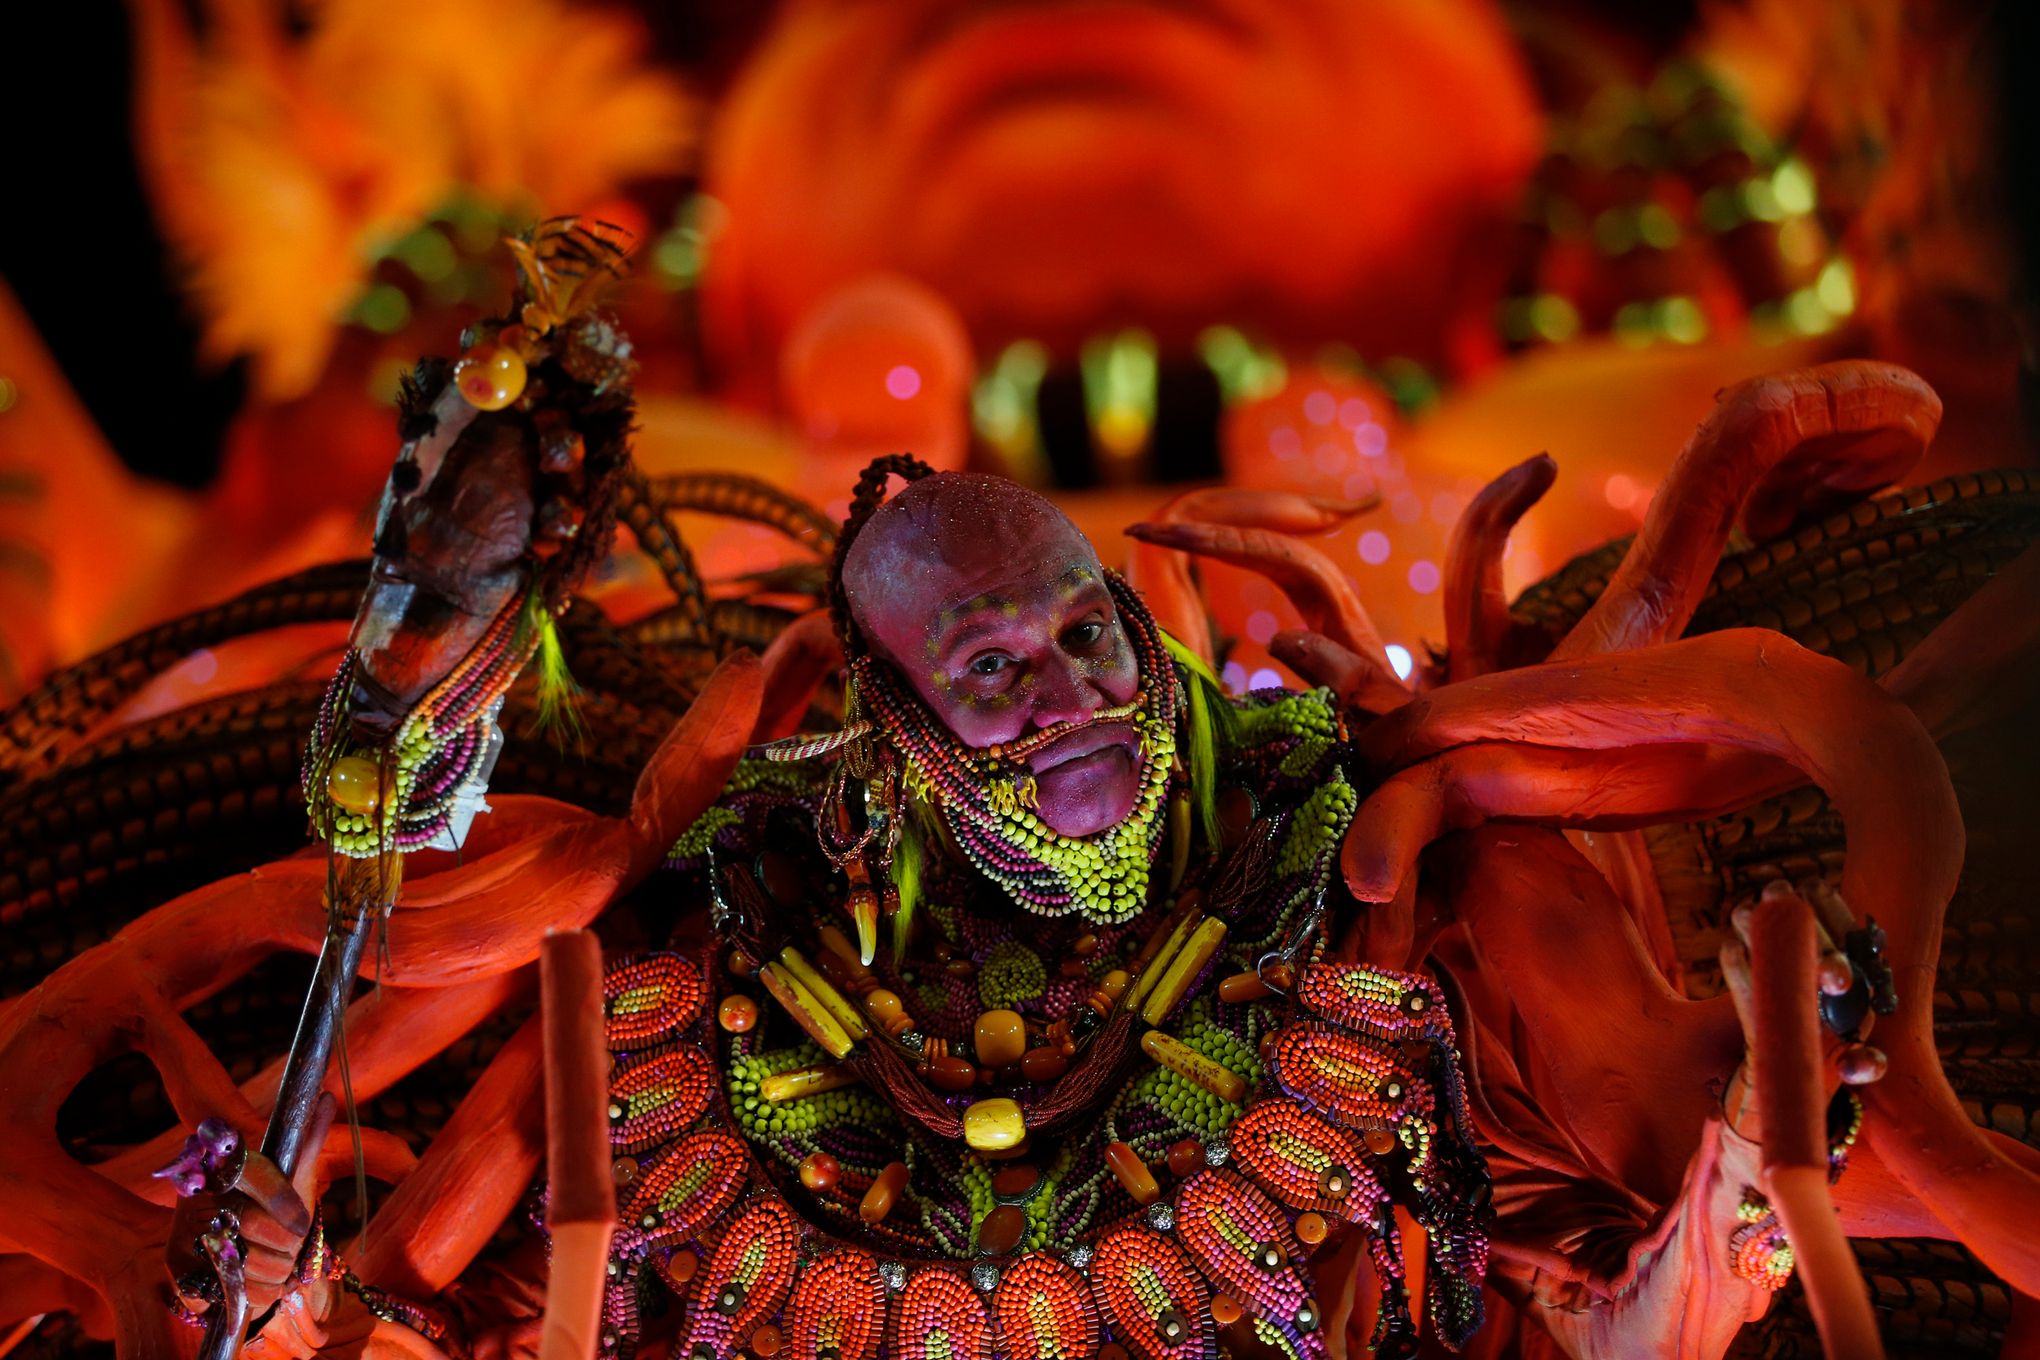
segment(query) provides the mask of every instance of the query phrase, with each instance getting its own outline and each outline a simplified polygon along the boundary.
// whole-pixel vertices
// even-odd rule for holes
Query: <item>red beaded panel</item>
[[[1000,1354],[1011,1360],[1090,1360],[1097,1352],[1101,1331],[1099,1317],[1085,1280],[1074,1268],[1047,1254],[1030,1253],[1007,1267],[993,1292],[993,1310],[996,1320]]]
[[[650,1247],[680,1244],[697,1237],[730,1209],[748,1176],[751,1162],[744,1144],[735,1136],[711,1130],[687,1136],[661,1152],[652,1164],[638,1175],[622,1217],[622,1228],[644,1233]]]
[[[1296,1266],[1300,1248],[1283,1211],[1244,1178],[1224,1169],[1211,1169],[1193,1176],[1179,1189],[1176,1205],[1176,1229],[1191,1258],[1215,1287],[1241,1301],[1251,1313],[1287,1327],[1300,1315],[1314,1316],[1307,1280]]]
[[[1370,1228],[1380,1221],[1380,1208],[1388,1196],[1360,1139],[1351,1131],[1323,1122],[1289,1100],[1267,1099],[1252,1105],[1231,1127],[1229,1140],[1235,1165],[1277,1201],[1294,1210],[1337,1216]]]
[[[605,1030],[608,1046],[615,1052],[648,1047],[674,1038],[698,1017],[705,992],[700,972],[692,962],[674,953],[656,953],[615,958],[607,964],[604,980]]]
[[[994,1360],[992,1323],[982,1298],[962,1275],[937,1268],[923,1268],[913,1272],[892,1305],[887,1353],[890,1360]]]
[[[886,1308],[885,1288],[874,1259],[865,1252],[845,1248],[822,1256],[803,1269],[787,1309],[785,1336],[794,1360],[805,1360],[831,1353],[839,1360],[870,1360],[877,1355],[883,1337]]]
[[[1110,1232],[1097,1242],[1089,1274],[1091,1286],[1116,1340],[1138,1360],[1203,1360],[1216,1354],[1216,1337],[1210,1314],[1210,1289],[1182,1247],[1169,1239],[1140,1226],[1125,1226]]]
[[[1280,1089],[1310,1110],[1320,1111],[1347,1128],[1387,1128],[1397,1126],[1410,1113],[1427,1118],[1435,1105],[1429,1084],[1410,1071],[1398,1052],[1368,1038],[1313,1021],[1285,1026],[1273,1039],[1269,1071]]]
[[[610,1082],[610,1133],[613,1150],[633,1155],[668,1139],[694,1123],[709,1103],[716,1074],[709,1058],[693,1044],[682,1044],[649,1053],[616,1073]]]
[[[704,1346],[714,1356],[732,1355],[759,1324],[768,1320],[785,1304],[797,1264],[801,1224],[783,1200],[768,1197],[756,1201],[735,1220],[708,1262],[697,1273],[696,1286],[687,1306],[688,1326],[676,1355],[687,1358]]]
[[[1352,965],[1314,964],[1303,969],[1295,994],[1306,1010],[1323,1018],[1388,1041],[1418,1037],[1428,1031],[1449,1030],[1450,1022],[1443,995],[1435,982],[1417,975]]]

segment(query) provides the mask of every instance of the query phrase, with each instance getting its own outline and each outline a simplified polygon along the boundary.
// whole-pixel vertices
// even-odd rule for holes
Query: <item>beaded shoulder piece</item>
[[[1217,843],[1201,843],[1178,780],[1151,907],[1121,926],[1094,926],[990,910],[995,894],[954,851],[929,856],[922,934],[897,957],[865,965],[828,913],[847,885],[807,849],[828,771],[804,764],[750,764],[674,849],[673,866],[703,879],[716,903],[719,937],[699,959],[664,952],[613,959],[608,976],[612,1124],[622,1228],[613,1251],[604,1345],[627,1356],[650,1330],[675,1328],[680,1357],[773,1352],[840,1356],[1205,1356],[1254,1343],[1297,1358],[1326,1352],[1308,1261],[1326,1242],[1361,1233],[1383,1288],[1380,1353],[1414,1355],[1404,1253],[1428,1255],[1423,1302],[1438,1335],[1457,1345],[1480,1323],[1486,1172],[1471,1142],[1453,1026],[1437,986],[1422,977],[1326,962],[1319,922],[1356,797],[1341,772],[1342,735],[1328,694],[1262,691],[1236,704],[1219,782]],[[1425,1241],[1405,1241],[1397,1206]]]

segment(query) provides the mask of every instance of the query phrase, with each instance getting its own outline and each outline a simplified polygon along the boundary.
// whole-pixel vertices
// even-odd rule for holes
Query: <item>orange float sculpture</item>
[[[371,567],[334,568],[177,621],[53,677],[6,716],[6,920],[25,943],[0,1009],[0,1329],[112,1339],[125,1355],[188,1354],[199,1325],[237,1346],[242,1298],[260,1310],[249,1353],[762,1355],[1413,1354],[1435,1342],[1596,1355],[1720,1356],[1798,1261],[1831,1354],[1875,1344],[1860,1274],[1821,1216],[1859,1237],[1954,1238],[2022,1298],[2040,1290],[2031,1153],[1970,1121],[1935,1048],[1935,966],[1962,871],[1964,811],[1935,740],[2024,728],[2013,674],[2033,661],[2034,495],[2020,473],[1862,499],[1902,476],[1934,436],[1939,402],[1903,369],[1847,362],[1735,388],[1679,459],[1638,535],[1505,603],[1496,566],[1509,529],[1555,475],[1533,459],[1475,498],[1447,560],[1448,650],[1399,678],[1350,580],[1302,539],[1359,511],[1275,491],[1193,493],[1137,527],[1126,581],[1049,504],[1010,485],[885,458],[865,472],[841,532],[782,494],[732,477],[646,484],[620,454],[629,370],[610,324],[577,297],[607,255],[571,226],[529,245],[522,305],[412,392]],[[292,678],[128,727],[108,718],[168,658],[278,621],[353,617],[356,631],[329,690]],[[1222,560],[1272,580],[1308,625],[1272,644],[1316,689],[1224,694],[1190,559]],[[387,915],[382,947],[321,971],[344,1063],[279,1058],[275,1033],[237,1041],[228,1001],[296,987],[286,961]],[[753,517],[809,549],[809,564],[726,595],[703,584],[669,518],[680,507]],[[676,596],[655,627],[608,619],[570,592],[613,518],[629,523]],[[607,1146],[594,1136],[589,960],[556,943],[539,1017],[532,974],[551,930],[602,935]],[[499,713],[516,729],[560,701],[576,674],[582,753],[514,734],[491,769]],[[273,812],[299,782],[328,856],[291,856]],[[1775,863],[1708,830],[1741,815],[1747,846],[1768,847],[1778,800],[1802,811]],[[347,1243],[346,1166],[392,1188]],[[298,1124],[303,1161],[248,1147],[277,1108]],[[160,1104],[113,1103],[128,1054],[154,1070]],[[401,1091],[442,1107],[404,1139]],[[352,1105],[358,1143],[333,1126],[321,1085]],[[1711,988],[1696,937],[1726,940]],[[762,663],[736,643],[766,619]]]

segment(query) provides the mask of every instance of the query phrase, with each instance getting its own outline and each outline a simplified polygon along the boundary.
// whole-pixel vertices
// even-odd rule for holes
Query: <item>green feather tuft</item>
[[[1168,653],[1184,668],[1188,708],[1184,748],[1192,799],[1199,825],[1208,844],[1218,845],[1221,835],[1216,808],[1218,747],[1222,739],[1230,747],[1232,710],[1210,665],[1164,631],[1161,636]]]
[[[538,642],[536,656],[538,667],[536,732],[553,737],[556,747],[564,749],[570,740],[576,751],[584,748],[585,731],[578,709],[577,697],[581,690],[569,671],[553,615],[545,607],[535,589],[528,598],[526,625],[536,630]]]
[[[897,893],[898,905],[892,919],[891,946],[893,966],[898,968],[905,957],[921,895],[923,858],[924,854],[921,833],[914,816],[903,813],[901,836],[892,856],[889,868],[890,877]]]

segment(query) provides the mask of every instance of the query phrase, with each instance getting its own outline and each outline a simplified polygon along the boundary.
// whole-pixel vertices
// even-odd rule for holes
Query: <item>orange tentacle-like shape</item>
[[[277,863],[177,899],[63,966],[37,989],[0,1008],[0,1072],[33,1074],[0,1105],[0,1202],[8,1203],[7,1243],[86,1285],[104,1301],[122,1356],[171,1357],[184,1348],[161,1298],[162,1252],[171,1212],[126,1186],[142,1173],[133,1152],[104,1167],[83,1167],[55,1137],[58,1108],[93,1067],[123,1052],[142,1050],[157,1064],[181,1116],[222,1111],[245,1124],[274,1095],[235,1085],[178,1018],[190,1005],[216,993],[275,952],[316,953],[325,931],[325,863],[304,857]],[[607,820],[535,799],[505,820],[535,831],[461,867],[415,875],[391,925],[390,980],[432,984],[446,999],[392,989],[387,1007],[357,1002],[356,1069],[373,1090],[423,1062],[479,1017],[475,1002],[500,1004],[510,983],[497,981],[535,958],[546,930],[583,924],[649,870],[724,785],[757,720],[757,662],[746,654],[724,662],[641,776],[628,817]],[[373,1018],[430,1016],[442,1024],[376,1027]],[[508,1108],[525,1109],[532,1082],[520,1079]],[[455,1199],[446,1201],[456,1235],[469,1218]],[[422,870],[446,863],[445,857],[420,856]]]
[[[1727,746],[1785,762],[1825,789],[1844,822],[1847,850],[1841,888],[1852,909],[1883,924],[1901,1001],[1897,1015],[1877,1032],[1890,1057],[1890,1072],[1865,1097],[1874,1117],[1868,1134],[1897,1180],[1950,1224],[1988,1265],[2028,1293],[2040,1285],[2040,1244],[2021,1228],[2040,1214],[2040,1178],[2004,1156],[1966,1117],[1937,1061],[1932,1034],[1932,992],[1943,915],[1960,867],[1963,826],[1946,770],[1927,732],[1900,703],[1845,667],[1764,630],[1735,630],[1649,649],[1490,675],[1423,696],[1359,735],[1361,754],[1393,776],[1357,813],[1342,856],[1350,885],[1361,901],[1389,901],[1416,858],[1414,848],[1375,849],[1391,841],[1434,834],[1449,809],[1472,806],[1488,816],[1520,815],[1462,771],[1420,781],[1412,767],[1459,746],[1485,742],[1617,752],[1662,744]],[[1664,791],[1677,816],[1692,807],[1689,785],[1673,779]],[[1564,821],[1565,814],[1531,800],[1527,819]]]
[[[1157,512],[1155,523],[1203,522],[1295,534],[1326,533],[1377,503],[1377,497],[1359,501],[1339,501],[1279,491],[1232,488],[1201,488],[1177,495]],[[1136,536],[1127,554],[1127,580],[1142,596],[1161,628],[1208,663],[1216,656],[1204,604],[1190,573],[1189,554]]]
[[[1729,389],[1680,455],[1652,500],[1645,522],[1599,599],[1551,653],[1553,661],[1637,647],[1678,637],[1704,594],[1729,533],[1740,513],[1752,535],[1761,539],[1781,534],[1796,518],[1896,480],[1917,463],[1938,428],[1942,403],[1920,378],[1894,365],[1853,359],[1752,380]]]
[[[1265,576],[1282,589],[1303,616],[1307,627],[1351,653],[1367,668],[1371,678],[1359,689],[1361,706],[1375,712],[1397,705],[1407,696],[1407,690],[1396,677],[1378,633],[1350,580],[1320,551],[1271,530],[1203,523],[1135,524],[1126,531],[1138,540],[1218,559]]]
[[[1500,565],[1509,535],[1522,516],[1539,501],[1555,480],[1558,465],[1548,454],[1539,454],[1502,474],[1479,492],[1455,525],[1447,552],[1443,594],[1447,648],[1447,680],[1458,681],[1491,671],[1497,666],[1502,641],[1511,626]]]
[[[827,677],[845,664],[841,645],[833,630],[830,614],[826,609],[809,612],[787,626],[773,641],[763,656],[761,711],[751,741],[761,743],[785,738],[800,730],[816,690]]]

